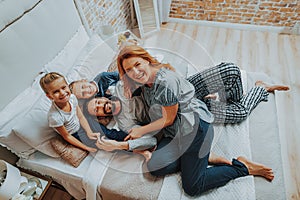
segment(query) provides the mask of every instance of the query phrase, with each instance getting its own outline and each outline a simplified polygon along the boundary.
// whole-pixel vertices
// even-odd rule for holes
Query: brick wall
[[[98,32],[99,26],[104,25],[111,25],[116,32],[123,30],[125,30],[130,27],[131,21],[130,1],[126,0],[113,0],[115,1],[107,0],[75,0],[77,5],[78,9],[80,9],[83,13],[81,17],[85,18],[89,29],[93,32]]]
[[[202,20],[219,22],[223,22],[245,24],[261,25],[268,26],[274,26],[293,27],[298,23],[300,23],[300,0],[172,0],[170,15],[171,18],[178,18],[192,20]]]

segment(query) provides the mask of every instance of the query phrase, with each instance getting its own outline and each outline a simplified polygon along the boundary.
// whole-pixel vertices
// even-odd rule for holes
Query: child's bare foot
[[[211,152],[209,156],[208,162],[210,163],[208,164],[216,165],[221,164],[225,164],[232,165],[232,162],[223,157],[217,155],[212,152]]]
[[[147,150],[134,150],[133,152],[140,154],[145,157],[145,161],[147,162],[151,159],[152,155],[152,152],[151,152]]]
[[[206,99],[211,99],[216,100],[217,99],[217,95],[213,94],[209,94],[204,97]]]
[[[265,88],[268,92],[274,92],[275,90],[282,91],[286,91],[290,89],[288,86],[280,85],[269,85],[265,83],[262,81],[256,81],[255,86],[261,86]]]
[[[261,176],[265,178],[269,181],[272,181],[274,178],[274,174],[271,168],[265,166],[261,164],[255,163],[246,159],[246,158],[241,156],[236,159],[244,164],[245,164],[248,169],[250,175],[259,176]]]

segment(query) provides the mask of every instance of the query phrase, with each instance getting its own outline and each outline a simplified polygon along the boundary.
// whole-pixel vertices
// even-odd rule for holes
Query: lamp
[[[0,173],[3,174],[4,178],[0,187],[0,199],[9,199],[13,197],[17,192],[20,186],[21,182],[28,180],[26,178],[21,176],[19,169],[6,162],[2,160],[0,160]]]

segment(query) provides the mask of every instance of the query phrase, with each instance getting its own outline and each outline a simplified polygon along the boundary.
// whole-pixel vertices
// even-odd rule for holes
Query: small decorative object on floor
[[[13,197],[17,192],[22,182],[26,182],[27,180],[26,178],[21,176],[19,169],[6,162],[2,160],[0,160],[0,177],[1,182],[0,189],[0,199],[9,199]]]
[[[29,171],[25,172],[22,168],[21,171],[16,167],[0,159],[0,200],[41,200],[46,192],[50,186],[52,182],[52,180],[46,177],[43,177],[39,175]]]
[[[7,174],[7,170],[2,170],[4,171],[0,172],[0,188],[3,183],[5,179]]]

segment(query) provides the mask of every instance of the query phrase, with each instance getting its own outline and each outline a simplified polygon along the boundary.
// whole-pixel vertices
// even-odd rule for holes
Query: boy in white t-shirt
[[[96,141],[99,137],[101,133],[93,133],[87,121],[78,105],[77,98],[71,92],[67,83],[65,79],[61,74],[54,72],[50,72],[43,76],[40,80],[40,85],[46,94],[49,99],[53,101],[50,109],[48,115],[49,126],[53,128],[57,132],[68,142],[73,145],[87,151],[92,152],[96,152],[98,149],[89,147],[83,144],[78,136],[77,132],[81,126],[85,130],[88,137]]]

